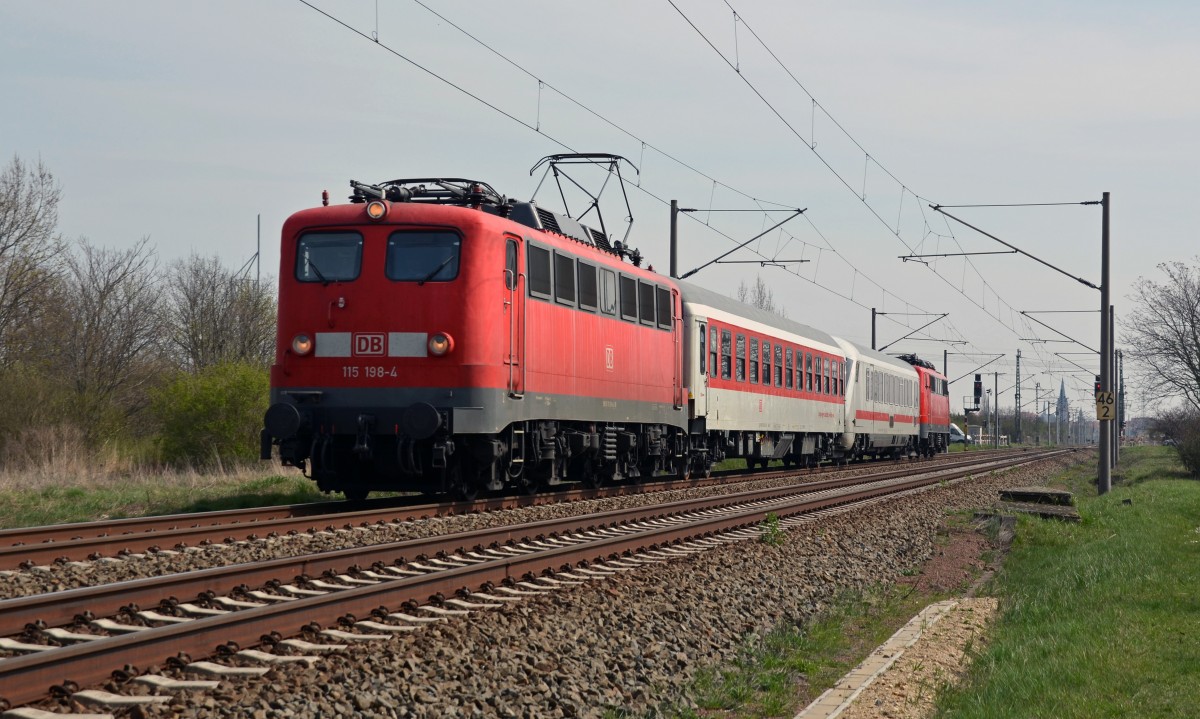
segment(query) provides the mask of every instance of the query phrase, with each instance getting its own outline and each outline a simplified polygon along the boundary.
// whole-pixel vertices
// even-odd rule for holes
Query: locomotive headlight
[[[382,220],[387,215],[387,204],[384,202],[379,200],[375,200],[367,204],[366,211],[369,219],[376,221]]]
[[[313,350],[314,344],[313,340],[309,335],[301,333],[294,337],[291,344],[292,351],[296,354],[302,356],[309,354]]]
[[[428,341],[428,348],[431,355],[438,356],[444,356],[453,350],[454,344],[453,338],[449,334],[443,333],[436,333],[431,335]]]

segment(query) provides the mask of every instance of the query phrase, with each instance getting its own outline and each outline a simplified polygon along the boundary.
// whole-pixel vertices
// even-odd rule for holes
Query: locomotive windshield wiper
[[[450,261],[454,259],[455,255],[451,253],[433,270],[421,280],[417,282],[418,286],[422,285],[430,280],[449,264]]]
[[[324,286],[328,286],[331,282],[325,278],[316,265],[312,260],[306,258],[306,262],[308,269],[311,269],[312,271],[323,284]]]

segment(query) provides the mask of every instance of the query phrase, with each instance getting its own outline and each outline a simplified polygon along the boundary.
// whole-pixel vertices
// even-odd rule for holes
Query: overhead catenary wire
[[[889,229],[912,254],[917,254],[912,245],[901,235],[899,225],[894,229],[866,199],[865,186],[861,195],[829,162],[816,148],[816,143],[806,139],[745,74],[739,66],[735,69],[738,76],[796,138],[803,142],[818,159],[845,187],[856,195],[868,210],[882,224]],[[901,187],[902,196],[906,191],[916,198],[932,205],[928,199],[912,191],[864,148],[816,99],[803,85],[777,55],[754,30],[742,14],[738,13],[729,0],[723,0],[726,6],[733,12],[737,13],[738,20],[806,95],[812,100],[814,116],[813,127],[815,134],[815,109],[819,107],[824,115],[864,154],[864,162],[873,163]],[[924,263],[936,276],[1011,332],[1018,338],[1020,334],[1016,328],[1012,305],[990,286],[970,260],[964,258],[964,271],[969,264],[983,287],[983,301],[977,301],[965,292],[965,287],[957,287],[928,263]],[[729,60],[708,37],[673,0],[668,0],[669,4],[717,55],[728,65],[732,66]],[[995,315],[988,311],[986,305],[986,294],[990,289],[997,302],[1007,307],[1014,324],[1004,323],[998,306]],[[962,249],[951,228],[947,225],[949,236]],[[928,227],[928,221],[926,217],[924,226]]]
[[[766,214],[792,207],[787,203],[780,203],[755,197],[721,181],[645,141],[625,128],[580,102],[534,74],[419,0],[413,1],[493,54],[539,83],[539,91],[543,88],[550,90],[601,121],[682,167],[710,180],[715,188],[719,186],[759,203],[776,205],[779,210],[764,210]],[[539,96],[537,121],[532,124],[490,102],[378,40],[378,30],[372,37],[306,0],[299,1],[306,6],[354,33],[380,46],[396,57],[524,127],[533,131],[566,150],[575,151],[568,143],[542,130],[541,101]],[[812,278],[794,270],[784,269],[809,283],[865,309],[870,306],[816,280],[820,264],[818,257]],[[831,251],[850,267],[854,267],[829,241],[810,218],[806,217],[809,225],[827,245],[825,249],[789,235],[788,244],[794,240],[822,251]],[[873,279],[864,275],[869,282],[880,290],[885,301],[888,295],[905,304],[910,304]],[[664,205],[669,204],[667,200],[643,187],[640,182],[636,187],[649,197]],[[718,235],[732,242],[738,242],[726,233],[710,227]],[[766,262],[774,259],[750,248]],[[961,338],[962,334],[950,323],[949,328]]]

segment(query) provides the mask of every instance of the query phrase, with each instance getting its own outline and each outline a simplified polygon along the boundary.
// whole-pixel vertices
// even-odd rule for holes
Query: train
[[[776,460],[791,468],[872,458],[931,456],[949,449],[949,402],[946,376],[915,356],[894,357],[642,266],[641,253],[566,214],[504,196],[483,181],[451,177],[400,179],[371,184],[352,181],[349,203],[322,205],[291,214],[282,227],[276,358],[270,370],[270,400],[261,431],[261,457],[299,468],[323,490],[359,500],[373,491],[409,491],[472,498],[481,492],[530,492],[565,483],[588,486],[667,475],[706,475],[723,459],[743,459],[749,468]]]

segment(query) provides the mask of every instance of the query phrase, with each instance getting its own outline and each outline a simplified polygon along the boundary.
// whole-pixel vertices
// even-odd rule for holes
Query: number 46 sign
[[[1116,412],[1114,392],[1109,391],[1107,392],[1097,392],[1095,396],[1096,406],[1096,418],[1099,420],[1114,420]]]

